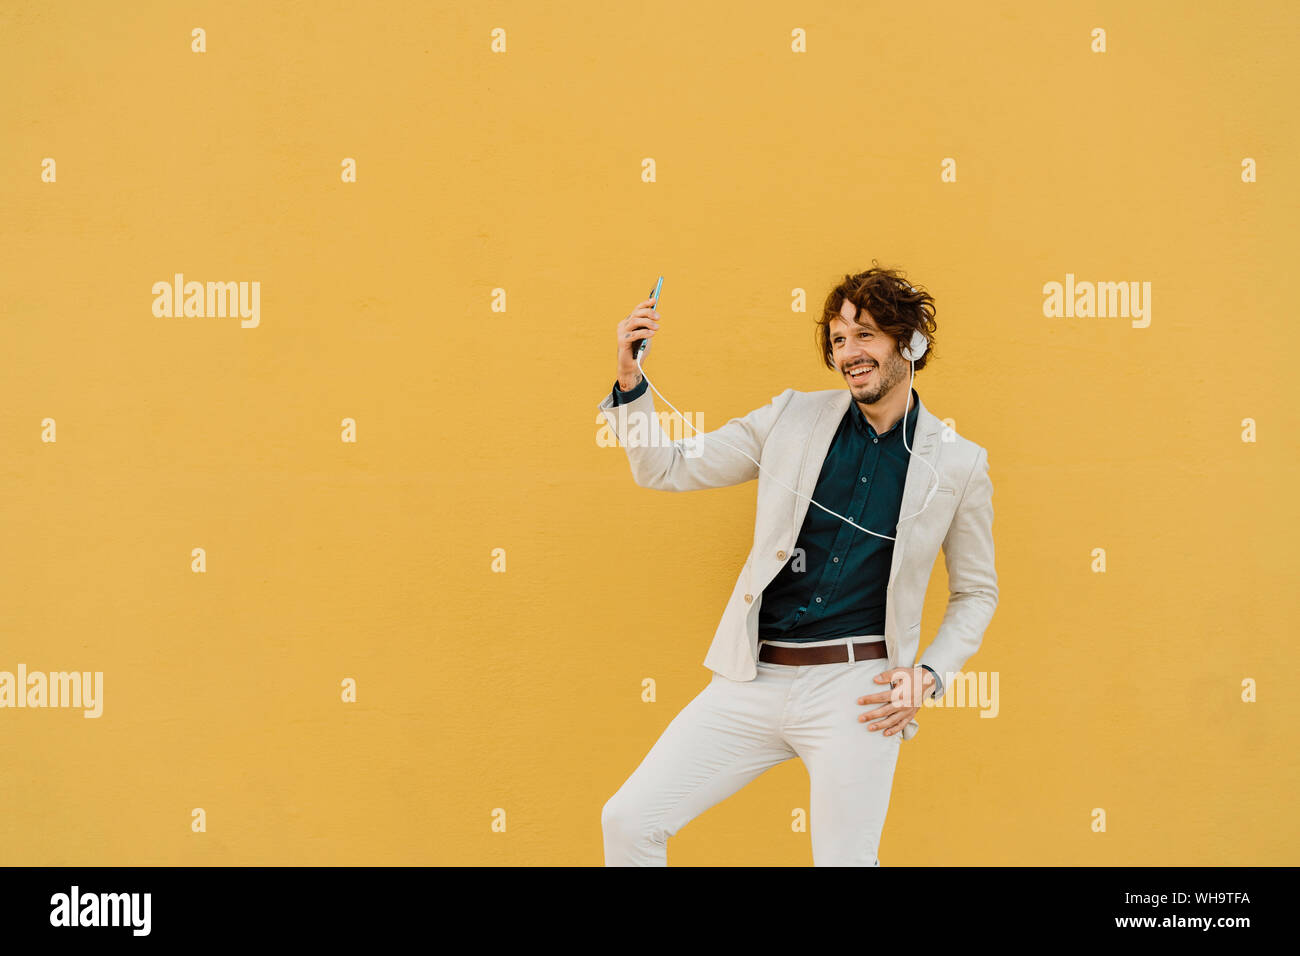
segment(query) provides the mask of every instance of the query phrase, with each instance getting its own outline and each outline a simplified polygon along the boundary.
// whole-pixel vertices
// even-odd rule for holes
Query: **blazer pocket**
[[[956,493],[955,489],[951,487],[939,485],[937,492],[939,494],[955,495]]]

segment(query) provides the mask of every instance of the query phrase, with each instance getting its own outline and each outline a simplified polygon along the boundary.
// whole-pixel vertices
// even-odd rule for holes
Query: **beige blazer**
[[[627,454],[634,480],[642,487],[678,492],[732,485],[758,478],[755,530],[751,551],[737,579],[703,664],[731,680],[746,681],[756,678],[759,610],[763,591],[795,547],[826,453],[851,399],[848,387],[807,393],[788,388],[766,405],[706,433],[742,450],[763,464],[762,473],[750,459],[726,446],[695,435],[673,441],[661,429],[651,388],[633,402],[616,406],[608,393],[599,407]],[[928,665],[939,674],[944,689],[979,647],[997,603],[998,591],[994,559],[992,491],[986,449],[950,430],[920,402],[901,506],[902,517],[919,510],[936,476],[916,458],[925,457],[938,474],[938,491],[921,515],[899,522],[887,589],[885,636],[890,666]],[[923,603],[931,571],[941,546],[945,555],[950,594],[939,629],[918,662]],[[920,729],[914,718],[903,728],[902,739],[911,739]],[[777,481],[801,492],[798,497]]]

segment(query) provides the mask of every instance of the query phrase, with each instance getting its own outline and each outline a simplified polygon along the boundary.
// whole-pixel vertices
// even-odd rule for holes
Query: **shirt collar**
[[[882,435],[879,435],[867,420],[857,402],[851,399],[848,413],[859,432],[868,437],[888,437],[899,431],[897,422]],[[919,413],[919,398],[914,387],[911,391],[911,406],[906,415],[906,420],[909,439],[915,430],[915,426]]]

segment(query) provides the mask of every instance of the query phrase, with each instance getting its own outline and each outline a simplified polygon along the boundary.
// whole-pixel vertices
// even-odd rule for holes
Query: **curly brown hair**
[[[872,259],[872,268],[855,275],[847,275],[827,296],[823,312],[816,324],[815,333],[816,342],[826,366],[833,371],[838,371],[832,358],[830,323],[837,318],[842,318],[841,309],[846,299],[868,314],[882,332],[893,337],[900,347],[908,344],[914,330],[922,331],[928,343],[927,352],[913,365],[917,372],[922,370],[934,353],[935,307],[933,297],[921,287],[914,287],[898,270],[879,267],[877,261]]]

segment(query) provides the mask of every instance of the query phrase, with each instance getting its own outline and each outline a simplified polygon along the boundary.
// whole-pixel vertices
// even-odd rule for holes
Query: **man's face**
[[[911,366],[903,359],[893,338],[882,333],[865,310],[859,311],[854,304],[846,299],[840,311],[840,317],[832,320],[829,326],[832,360],[847,380],[854,400],[866,404],[874,404],[891,393],[894,388],[908,379]],[[862,375],[851,374],[856,370],[864,370]]]

